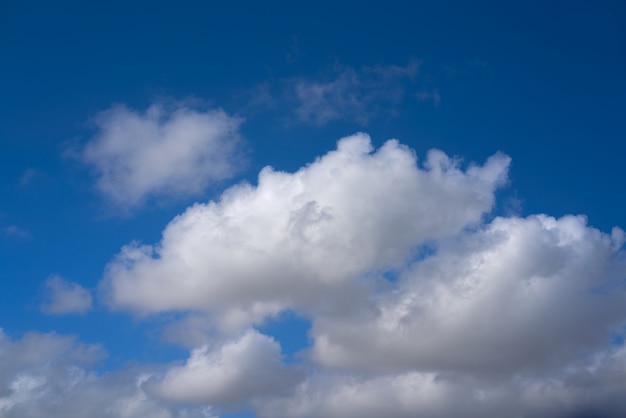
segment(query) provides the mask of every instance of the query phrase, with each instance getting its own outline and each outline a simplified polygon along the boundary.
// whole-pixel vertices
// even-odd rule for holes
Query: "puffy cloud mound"
[[[224,342],[218,347],[206,346],[193,350],[190,357],[184,366],[170,369],[159,385],[159,391],[164,398],[183,402],[202,403],[231,407],[258,397],[285,394],[299,382],[300,373],[282,362],[279,344],[271,338],[250,329],[236,340]]]
[[[197,194],[214,182],[231,177],[239,169],[240,159],[237,150],[240,142],[239,129],[241,119],[231,116],[220,110],[199,111],[180,104],[171,108],[156,103],[141,113],[120,105],[98,114],[95,121],[99,131],[78,154],[79,158],[94,168],[98,176],[97,189],[117,207],[126,210],[137,207],[151,197],[179,197]]]
[[[42,312],[49,314],[64,314],[75,313],[82,314],[91,309],[92,301],[92,297],[90,292],[78,284],[64,280],[61,276],[53,275],[46,280],[44,287],[44,300],[41,306]]]
[[[155,246],[129,244],[107,268],[104,287],[111,306],[145,312],[176,310],[202,310],[216,313],[222,327],[236,329],[288,308],[310,312],[319,309],[344,309],[359,294],[357,278],[374,272],[403,266],[417,246],[432,240],[454,235],[467,226],[478,223],[494,204],[494,190],[505,181],[509,158],[501,154],[494,155],[482,166],[472,165],[464,171],[441,151],[431,151],[420,169],[413,151],[391,139],[374,152],[367,134],[358,134],[340,140],[336,149],[294,173],[278,172],[268,167],[261,171],[256,188],[245,183],[227,190],[218,202],[194,205],[167,225],[161,243]]]

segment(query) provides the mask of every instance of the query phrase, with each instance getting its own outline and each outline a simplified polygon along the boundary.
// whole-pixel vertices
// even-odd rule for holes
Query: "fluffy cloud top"
[[[183,105],[168,108],[162,105],[152,105],[143,114],[122,106],[116,106],[97,115],[95,119],[98,132],[79,153],[79,158],[94,168],[98,176],[97,189],[115,205],[124,209],[130,209],[141,204],[151,197],[177,197],[198,194],[211,183],[231,177],[236,171],[240,162],[237,151],[240,140],[238,129],[242,119],[231,116],[220,110],[199,111]]]
[[[41,310],[45,313],[50,314],[61,314],[76,313],[81,314],[86,312],[91,309],[92,303],[92,297],[90,292],[78,284],[64,280],[61,276],[53,275],[47,279],[44,285],[44,300],[41,306]]]
[[[132,244],[126,247],[107,268],[104,286],[112,306],[146,312],[173,310],[203,310],[217,313],[222,327],[238,328],[288,308],[310,311],[322,308],[342,310],[357,293],[358,278],[369,273],[403,266],[419,244],[455,234],[466,226],[477,223],[493,206],[495,189],[505,181],[509,158],[500,154],[493,156],[482,166],[473,165],[464,171],[441,151],[432,151],[420,169],[412,151],[392,139],[374,152],[367,135],[359,134],[339,141],[338,148],[295,173],[278,172],[266,167],[259,175],[258,186],[238,185],[226,191],[220,201],[195,205],[171,222],[165,230],[160,245],[154,246]]]
[[[159,385],[159,392],[167,399],[183,402],[202,403],[231,407],[254,399],[258,397],[285,394],[298,382],[300,373],[282,363],[279,344],[271,338],[250,329],[235,341],[228,341],[217,347],[206,346],[193,350],[190,357],[184,366],[170,369]]]

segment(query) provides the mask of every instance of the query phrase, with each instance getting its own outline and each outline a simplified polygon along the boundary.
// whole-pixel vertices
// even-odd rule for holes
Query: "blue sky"
[[[503,409],[525,416],[576,416],[580,413],[622,416],[626,351],[622,346],[626,314],[623,287],[626,269],[622,227],[626,226],[623,164],[626,133],[626,6],[621,2],[426,2],[318,2],[305,5],[291,2],[109,2],[99,5],[76,2],[7,2],[0,4],[0,281],[0,416],[199,416],[317,417],[451,415],[461,411],[478,416],[501,416]]]

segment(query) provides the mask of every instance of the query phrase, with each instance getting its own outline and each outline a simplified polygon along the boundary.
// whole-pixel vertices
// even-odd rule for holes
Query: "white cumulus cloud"
[[[241,119],[230,115],[219,109],[205,111],[197,110],[183,104],[169,106],[154,104],[143,113],[118,105],[98,114],[95,119],[98,130],[94,137],[78,152],[78,159],[93,167],[97,175],[97,189],[117,207],[127,210],[137,207],[150,198],[188,196],[198,194],[214,182],[229,178],[240,168],[241,159],[238,150],[241,141],[239,133]]]
[[[494,190],[505,181],[509,158],[501,154],[494,155],[483,166],[471,165],[464,171],[441,151],[432,151],[420,168],[413,152],[393,139],[374,151],[367,135],[358,134],[339,141],[338,148],[294,173],[279,172],[267,167],[260,174],[257,186],[242,184],[227,190],[218,201],[194,205],[168,225],[158,246],[130,244],[107,267],[103,288],[111,306],[145,313],[172,310],[195,310],[212,312],[223,329],[238,329],[289,308],[310,312],[321,309],[344,310],[362,293],[360,277],[370,273],[404,265],[416,246],[431,240],[453,235],[469,225],[478,223],[494,204]]]

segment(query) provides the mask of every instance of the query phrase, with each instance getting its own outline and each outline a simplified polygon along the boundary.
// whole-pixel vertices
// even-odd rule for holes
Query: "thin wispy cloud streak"
[[[365,67],[360,70],[339,66],[327,76],[314,79],[303,77],[296,77],[285,81],[286,99],[295,103],[294,113],[299,121],[316,125],[323,125],[337,119],[346,119],[353,120],[362,125],[367,125],[371,119],[382,114],[393,115],[405,98],[406,93],[419,74],[420,62],[412,61],[405,66],[385,66]]]
[[[285,119],[285,123],[289,125],[300,124],[320,127],[335,121],[349,121],[365,127],[378,118],[392,118],[398,115],[404,102],[417,98],[420,101],[432,100],[435,106],[439,105],[441,98],[438,91],[416,93],[420,78],[421,61],[411,60],[405,65],[380,65],[355,68],[336,63],[331,69],[314,76],[293,76],[261,83],[252,90],[246,108],[249,112],[263,114],[262,110],[274,110],[281,106],[288,106],[292,111],[290,116]]]

